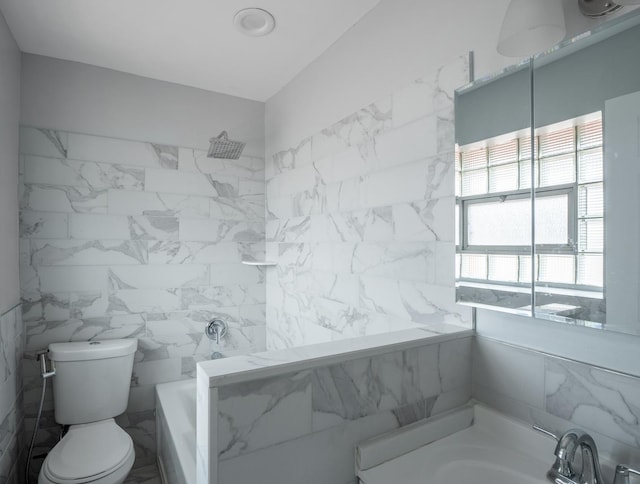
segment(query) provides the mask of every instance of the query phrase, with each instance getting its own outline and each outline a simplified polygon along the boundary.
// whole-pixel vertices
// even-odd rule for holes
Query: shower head
[[[238,141],[229,140],[228,135],[226,131],[223,131],[218,137],[210,138],[210,147],[207,155],[209,158],[228,159],[238,160],[244,148],[246,143]]]

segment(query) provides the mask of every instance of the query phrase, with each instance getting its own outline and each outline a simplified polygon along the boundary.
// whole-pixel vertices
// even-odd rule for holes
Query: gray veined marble
[[[311,163],[311,147],[312,139],[309,138],[304,139],[295,147],[275,153],[272,157],[270,162],[267,167],[267,178],[269,178],[285,171],[294,169],[301,166]]]
[[[20,237],[27,238],[54,238],[63,239],[68,236],[68,218],[67,214],[61,213],[47,213],[22,210],[20,214]]]
[[[63,141],[63,136],[58,132],[54,130],[46,129],[37,129],[51,144],[59,153],[63,158],[67,158],[67,150],[65,146],[65,141]]]
[[[46,212],[83,213],[107,213],[107,189],[96,190],[89,188],[36,184],[25,184],[21,199],[21,209]]]
[[[356,146],[366,150],[367,143],[386,130],[391,126],[392,112],[390,98],[370,105],[356,112],[330,127],[323,130],[317,135],[313,136],[312,145],[312,156],[316,160],[332,155],[351,146]]]
[[[265,204],[263,195],[248,195],[246,196],[229,198],[219,197],[213,197],[210,201],[210,214],[211,218],[239,220],[250,220],[262,223],[264,219]]]
[[[23,321],[28,322],[52,320],[62,320],[67,319],[71,316],[70,305],[70,293],[57,294],[43,293],[23,293],[22,300]]]
[[[97,190],[110,188],[115,189],[144,190],[144,169],[122,165],[80,161],[32,156],[24,156],[24,181],[29,184],[44,184],[83,187]]]
[[[160,144],[150,143],[162,167],[168,169],[178,169],[178,148],[173,146],[164,145]]]
[[[311,432],[311,384],[308,371],[295,374],[259,381],[221,387],[219,394],[219,415],[218,419],[219,431],[219,455],[222,460],[304,435]]]
[[[37,267],[57,265],[96,265],[147,264],[146,244],[142,241],[102,241],[98,240],[88,241],[62,240],[31,240],[31,264]]]
[[[545,377],[546,411],[580,426],[609,436],[626,444],[640,448],[640,379],[602,370],[585,365],[548,358],[545,362]]]
[[[175,217],[155,217],[148,216],[144,217],[128,217],[129,230],[132,239],[145,240],[176,240],[178,237],[178,219]]]
[[[330,240],[355,242],[366,241],[381,241],[393,239],[393,230],[392,207],[380,207],[372,209],[360,211],[335,213],[328,215],[329,229],[328,237]]]

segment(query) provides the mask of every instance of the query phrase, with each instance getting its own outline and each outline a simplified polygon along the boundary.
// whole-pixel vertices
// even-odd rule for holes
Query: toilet
[[[130,436],[113,419],[124,412],[127,406],[134,355],[137,348],[137,340],[133,339],[63,343],[49,344],[49,357],[55,368],[53,380],[53,391],[55,419],[57,423],[70,426],[64,436],[48,454],[42,466],[38,479],[38,484],[122,484],[132,468],[135,458],[133,442]]]

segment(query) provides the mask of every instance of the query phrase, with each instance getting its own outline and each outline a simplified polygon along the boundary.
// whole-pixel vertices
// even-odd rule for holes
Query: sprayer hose
[[[36,439],[36,437],[39,426],[44,404],[46,391],[46,387],[47,379],[42,377],[42,390],[40,402],[36,420],[28,451],[25,469],[25,480],[26,484],[30,484],[30,472],[32,457]]]

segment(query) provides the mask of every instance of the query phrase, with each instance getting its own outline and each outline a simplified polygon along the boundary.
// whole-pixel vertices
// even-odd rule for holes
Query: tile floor
[[[160,478],[158,469],[156,465],[143,466],[145,467],[134,468],[126,479],[124,484],[163,484]]]

